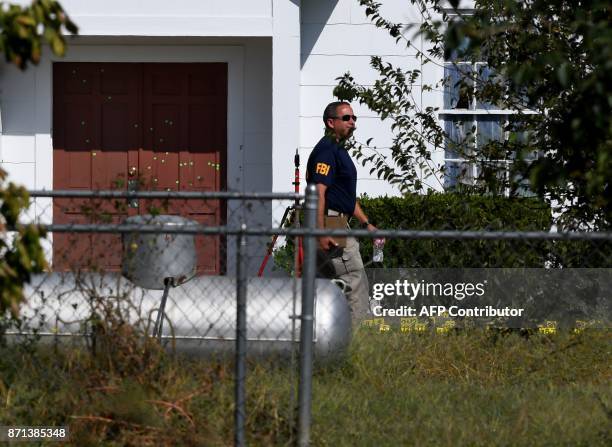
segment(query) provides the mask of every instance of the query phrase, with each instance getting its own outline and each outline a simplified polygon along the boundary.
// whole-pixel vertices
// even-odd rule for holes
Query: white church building
[[[107,189],[114,178],[142,175],[158,188],[170,190],[292,191],[293,159],[296,149],[301,153],[303,178],[306,158],[323,133],[322,111],[334,98],[332,92],[337,78],[349,70],[357,82],[366,85],[374,83],[376,73],[370,66],[370,56],[377,55],[399,67],[423,69],[423,79],[434,81],[444,76],[442,65],[423,64],[416,49],[425,50],[427,43],[415,38],[410,49],[398,43],[385,31],[374,27],[357,0],[64,0],[60,3],[79,28],[79,35],[68,40],[67,56],[58,59],[46,50],[39,65],[22,72],[6,62],[0,65],[0,161],[10,180],[31,189]],[[390,124],[356,103],[353,108],[358,117],[356,139],[373,137],[379,149],[384,152],[391,144]],[[380,14],[398,23],[421,23],[421,13],[406,0],[384,0]],[[397,190],[358,164],[358,192],[372,196],[398,194]],[[443,107],[443,91],[421,91],[417,84],[413,94],[421,106]],[[50,203],[38,199],[36,214],[42,222],[55,221]],[[219,208],[201,221],[207,222],[231,211]],[[434,154],[434,162],[444,163],[444,151]],[[272,219],[277,221],[283,209],[273,207]],[[258,219],[270,223],[270,212]]]

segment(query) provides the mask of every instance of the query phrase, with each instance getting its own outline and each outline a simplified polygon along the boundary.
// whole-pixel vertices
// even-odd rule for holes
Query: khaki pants
[[[346,245],[341,256],[335,258],[331,258],[322,250],[318,250],[317,255],[317,266],[319,276],[331,279],[342,279],[347,285],[345,292],[351,312],[351,317],[353,325],[359,324],[362,320],[367,318],[370,314],[369,297],[369,286],[367,278],[359,251],[359,244],[354,237],[347,237],[347,247]]]

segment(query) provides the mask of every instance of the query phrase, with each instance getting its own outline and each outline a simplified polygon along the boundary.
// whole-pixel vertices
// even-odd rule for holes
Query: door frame
[[[42,60],[37,70],[47,71],[48,76],[37,76],[37,102],[36,106],[38,127],[52,133],[53,84],[52,62],[97,62],[172,63],[217,62],[226,63],[228,67],[227,108],[227,150],[225,186],[228,190],[244,191],[244,103],[244,49],[242,45],[212,45],[208,44],[188,45],[148,45],[144,44],[132,45],[94,45],[78,44],[78,39],[74,40],[65,58],[50,57]],[[44,187],[51,189],[53,184],[53,144],[50,137],[44,144],[49,150],[40,150],[37,141],[36,162],[37,178],[46,179]],[[225,257],[226,273],[231,275],[235,270],[235,244],[228,243]],[[229,225],[236,225],[243,215],[236,211],[237,205],[229,203],[226,209],[225,222]],[[51,199],[38,205],[47,210],[41,219],[41,223],[52,223]],[[44,186],[37,184],[37,189]]]

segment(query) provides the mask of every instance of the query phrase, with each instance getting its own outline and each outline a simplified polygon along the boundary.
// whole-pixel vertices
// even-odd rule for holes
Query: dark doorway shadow
[[[300,23],[301,37],[301,48],[300,59],[302,69],[320,35],[338,2],[338,0],[314,0],[316,1],[303,0],[301,3]]]

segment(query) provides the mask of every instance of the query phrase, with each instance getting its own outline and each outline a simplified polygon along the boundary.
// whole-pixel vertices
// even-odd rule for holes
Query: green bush
[[[497,240],[493,239],[457,240],[436,238],[426,239],[388,239],[385,246],[383,264],[369,264],[372,258],[372,240],[362,237],[359,244],[365,266],[392,268],[487,268],[589,267],[593,268],[612,267],[612,241],[556,240]],[[552,215],[549,207],[535,198],[510,198],[454,193],[431,193],[426,195],[409,195],[402,197],[360,197],[360,203],[370,220],[380,229],[392,229],[434,231],[526,231],[549,232],[552,224]],[[287,245],[275,251],[275,266],[290,273],[293,269],[293,244],[291,240]],[[354,229],[359,227],[355,218],[350,221]]]
[[[24,300],[23,291],[23,284],[29,281],[32,274],[42,272],[46,266],[43,249],[39,240],[46,234],[33,224],[23,225],[19,224],[19,217],[29,206],[29,197],[25,188],[6,181],[6,172],[0,169],[0,337],[2,334],[5,326],[18,317],[21,304]]]
[[[403,197],[360,197],[360,203],[370,220],[380,229],[472,231],[549,231],[552,221],[550,209],[540,201],[532,198],[509,198],[448,193],[431,193],[426,195],[407,195]],[[551,257],[552,243],[540,240],[530,241],[422,239],[416,240],[387,239],[384,251],[384,262],[373,266],[392,268],[398,267],[413,268],[544,267]],[[293,246],[291,242],[284,247],[275,251],[275,265],[287,271],[292,272]],[[372,257],[372,240],[367,238],[361,238],[360,243],[362,257],[366,266]],[[351,220],[353,227],[359,227],[355,218]]]
[[[585,241],[579,240],[567,240],[562,241],[556,241],[554,245],[554,252],[550,263],[551,267],[578,268],[608,268],[612,267],[612,240]]]
[[[530,198],[509,198],[486,196],[465,195],[452,193],[432,193],[427,195],[409,195],[402,197],[361,198],[360,203],[370,220],[380,229],[470,231],[549,231],[552,222],[550,209],[541,202]],[[384,267],[424,268],[433,267],[473,267],[543,267],[550,257],[551,243],[546,241],[500,240],[466,240],[432,239],[409,240],[389,239],[385,246]],[[372,241],[364,237],[361,241],[361,252],[365,263],[371,259]]]

